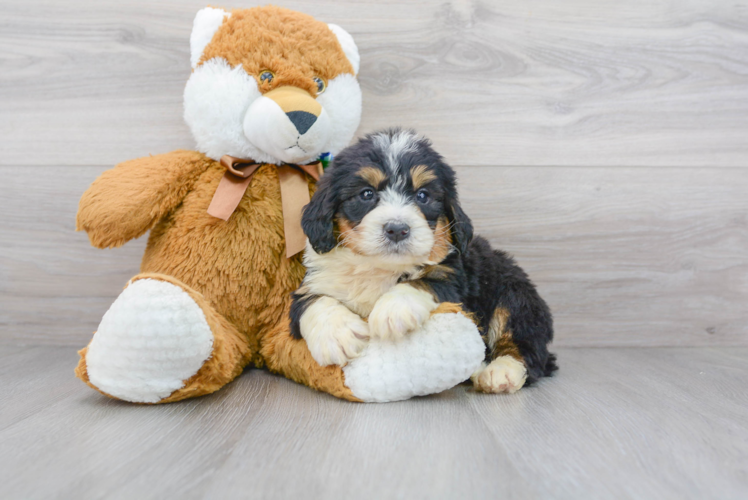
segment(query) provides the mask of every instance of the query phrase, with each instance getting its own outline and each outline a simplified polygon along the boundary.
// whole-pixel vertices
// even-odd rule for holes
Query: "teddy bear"
[[[184,117],[196,142],[196,151],[180,150],[123,162],[96,179],[80,199],[76,229],[86,231],[93,247],[115,248],[150,231],[139,274],[133,277],[105,314],[89,345],[81,350],[76,375],[93,388],[110,397],[137,403],[166,403],[215,392],[239,375],[249,365],[264,368],[310,387],[350,401],[389,401],[443,390],[467,378],[483,356],[483,346],[472,322],[453,304],[444,305],[405,346],[371,344],[362,357],[345,367],[317,365],[304,342],[291,336],[288,317],[291,295],[306,273],[300,256],[306,241],[300,225],[302,207],[309,202],[326,161],[349,143],[360,123],[361,93],[357,78],[360,54],[351,36],[339,26],[319,21],[305,14],[273,6],[228,11],[208,7],[197,12],[190,39],[192,73],[184,89]],[[418,339],[438,338],[439,342],[460,343],[464,359],[446,369],[439,355],[421,364],[410,362],[422,351]],[[466,349],[455,331],[464,332],[471,339]]]

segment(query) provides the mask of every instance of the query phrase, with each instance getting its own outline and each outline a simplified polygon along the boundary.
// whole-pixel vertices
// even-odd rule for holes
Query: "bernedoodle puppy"
[[[294,293],[291,311],[292,335],[304,338],[315,360],[321,365],[343,365],[360,354],[370,337],[397,339],[420,327],[441,302],[458,303],[474,317],[486,344],[485,364],[471,377],[476,388],[485,392],[513,392],[556,370],[555,356],[546,349],[553,336],[552,314],[524,271],[504,252],[492,249],[483,237],[473,237],[472,223],[459,205],[454,171],[432,147],[430,141],[408,130],[392,129],[369,135],[340,153],[322,178],[310,203],[305,210],[301,224],[309,240],[304,259],[307,271],[301,287]]]

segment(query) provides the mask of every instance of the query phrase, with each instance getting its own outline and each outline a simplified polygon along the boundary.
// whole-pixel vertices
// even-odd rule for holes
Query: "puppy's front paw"
[[[519,390],[525,383],[527,376],[527,371],[524,364],[511,356],[506,355],[496,358],[487,366],[483,365],[481,370],[478,370],[471,378],[476,390],[487,393],[503,393],[501,392],[513,393]]]
[[[305,340],[312,356],[319,365],[324,366],[333,364],[343,366],[351,359],[358,357],[366,346],[369,338],[369,327],[367,323],[336,300],[329,297],[321,297],[308,307],[302,316],[299,324],[302,336]]]
[[[395,340],[418,328],[429,318],[430,314],[438,305],[430,293],[417,289],[410,285],[404,283],[397,285],[391,290],[380,297],[368,318],[370,330],[373,337]]]

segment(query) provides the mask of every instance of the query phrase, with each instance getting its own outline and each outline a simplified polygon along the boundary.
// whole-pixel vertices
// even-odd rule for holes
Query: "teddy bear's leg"
[[[361,356],[350,361],[344,368],[334,365],[322,367],[313,359],[303,339],[295,339],[291,336],[288,315],[263,339],[261,353],[267,362],[269,369],[300,383],[350,401],[381,402],[402,400],[415,396],[441,392],[467,379],[483,359],[485,348],[475,325],[458,304],[444,303],[433,311],[429,320],[418,330],[397,341],[373,338]]]
[[[250,361],[251,354],[248,342],[223,316],[216,312],[201,294],[172,277],[156,274],[140,274],[133,278],[104,316],[90,344],[80,352],[81,358],[75,374],[92,387],[109,396],[126,401],[142,403],[159,403],[176,401],[213,392],[234,379]]]
[[[480,364],[485,355],[485,346],[471,315],[465,312],[458,303],[441,303],[422,326],[398,340],[373,338],[361,356],[352,360],[343,368],[346,384],[356,396],[366,402],[385,402],[402,400],[417,396],[439,393],[467,380]]]
[[[341,367],[336,365],[320,366],[313,358],[304,340],[292,338],[288,311],[289,301],[280,322],[264,336],[261,345],[261,353],[267,364],[269,370],[282,375],[297,382],[346,400],[360,402],[360,401],[345,384],[345,378]]]

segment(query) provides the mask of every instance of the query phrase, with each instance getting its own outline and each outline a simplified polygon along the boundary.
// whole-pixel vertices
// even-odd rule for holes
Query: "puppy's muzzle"
[[[301,136],[304,135],[316,122],[322,111],[322,106],[307,92],[299,88],[291,86],[282,86],[268,92],[264,95],[275,102],[279,106],[289,119]]]
[[[408,238],[410,234],[410,228],[407,224],[397,221],[399,222],[388,222],[383,226],[383,230],[386,238],[391,241],[395,243],[399,242]]]

